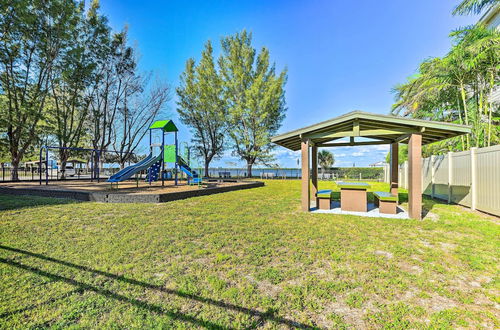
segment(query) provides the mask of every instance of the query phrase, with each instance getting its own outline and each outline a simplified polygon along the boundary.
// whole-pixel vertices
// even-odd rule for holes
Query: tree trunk
[[[464,109],[465,124],[468,125],[469,125],[468,118],[468,111],[466,98],[466,94],[465,89],[462,83],[460,83],[460,89],[462,101]],[[466,140],[467,144],[466,149],[468,150],[470,146],[470,141],[469,134],[466,134]]]
[[[15,157],[13,158],[12,159],[12,165],[11,180],[16,181],[20,180],[19,179],[18,171],[19,167],[20,160],[19,157]]]
[[[461,105],[460,97],[461,96],[457,95],[457,104],[459,108],[458,107],[458,112],[460,123],[461,124],[463,124]],[[465,151],[466,146],[465,145],[464,135],[461,135],[460,137],[462,145],[462,151]]]
[[[253,163],[248,162],[247,165],[247,177],[250,178],[252,177],[252,169]]]
[[[488,147],[491,146],[491,139],[492,121],[492,109],[493,107],[490,101],[489,105],[488,122],[488,130],[487,145]]]
[[[95,179],[99,178],[98,177],[98,171],[100,160],[97,152],[94,152],[93,159],[92,177]]]
[[[67,150],[61,149],[60,150],[59,156],[60,158],[60,169],[61,175],[60,179],[63,180],[66,178],[66,173],[65,173],[68,156]]]
[[[61,174],[60,179],[63,180],[66,178],[66,173],[65,173],[67,161],[66,158],[65,159],[61,159],[60,164],[60,170]]]
[[[209,161],[206,157],[205,159],[204,168],[205,174],[204,172],[206,178],[210,177],[209,174],[209,167],[210,159]]]

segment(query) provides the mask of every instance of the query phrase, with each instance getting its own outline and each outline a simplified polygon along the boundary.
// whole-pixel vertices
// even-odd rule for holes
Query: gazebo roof
[[[324,147],[347,146],[386,144],[397,142],[403,143],[407,143],[411,133],[418,133],[422,134],[422,144],[426,144],[472,132],[470,126],[448,123],[387,115],[376,114],[360,111],[353,111],[344,115],[309,126],[272,137],[271,141],[286,148],[293,150],[300,150],[302,139],[308,139],[317,146]],[[351,141],[342,143],[331,143],[331,142],[348,136]],[[372,141],[357,141],[355,137],[360,137],[372,139]]]

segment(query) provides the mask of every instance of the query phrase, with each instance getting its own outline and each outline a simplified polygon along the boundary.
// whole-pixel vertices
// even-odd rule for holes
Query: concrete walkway
[[[368,212],[342,211],[340,207],[340,201],[332,201],[331,206],[331,210],[321,210],[316,208],[315,202],[311,203],[311,207],[310,212],[313,213],[323,213],[332,214],[349,215],[353,215],[367,217],[391,218],[404,219],[409,219],[409,216],[407,212],[398,206],[397,209],[397,214],[383,214],[379,213],[379,209],[375,207],[374,203],[368,203]]]

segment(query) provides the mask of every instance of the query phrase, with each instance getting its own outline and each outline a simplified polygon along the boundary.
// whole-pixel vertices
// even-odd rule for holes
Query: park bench
[[[388,192],[375,191],[377,192],[373,192],[374,196],[374,200],[375,206],[379,208],[379,212],[381,213],[390,214],[396,214],[397,212],[397,207],[398,197]]]
[[[316,193],[316,204],[318,209],[329,210],[331,209],[332,190],[321,190]]]

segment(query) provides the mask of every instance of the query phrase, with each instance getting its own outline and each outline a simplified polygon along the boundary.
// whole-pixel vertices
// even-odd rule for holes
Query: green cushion
[[[371,187],[370,186],[370,185],[366,183],[362,182],[338,182],[337,185],[339,188],[350,189],[361,189],[365,190]]]
[[[317,192],[316,195],[319,198],[327,198],[331,199],[332,194],[332,190],[321,190]]]
[[[387,192],[376,191],[372,193],[380,200],[383,201],[397,201],[398,199],[398,197],[388,192]]]

